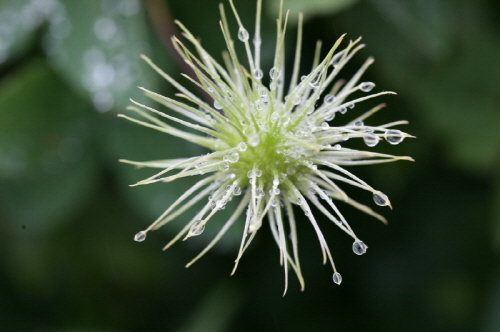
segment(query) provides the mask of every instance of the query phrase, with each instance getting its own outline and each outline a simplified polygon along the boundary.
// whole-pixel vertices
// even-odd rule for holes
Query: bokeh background
[[[269,231],[265,226],[245,255],[235,276],[229,276],[238,247],[239,229],[226,237],[218,246],[189,269],[183,267],[198,252],[224,220],[222,215],[199,237],[176,245],[166,252],[160,250],[186,220],[182,217],[141,243],[132,241],[134,234],[145,227],[191,184],[191,180],[131,188],[127,186],[151,174],[117,162],[120,157],[135,160],[161,159],[198,153],[195,147],[115,117],[129,104],[129,97],[144,101],[136,86],[143,86],[171,97],[176,91],[139,59],[139,54],[146,54],[180,81],[183,66],[173,55],[169,39],[175,33],[173,18],[182,21],[215,57],[225,48],[219,28],[218,0],[89,0],[0,0],[0,188],[0,330],[5,331],[485,331],[500,331],[500,89],[500,3],[495,0],[285,0],[284,8],[291,10],[287,50],[293,53],[298,11],[305,13],[302,69],[307,72],[311,65],[316,40],[323,40],[324,52],[344,32],[349,40],[361,36],[367,45],[341,74],[348,79],[370,54],[377,59],[364,78],[377,83],[377,90],[394,90],[399,95],[382,97],[389,106],[370,120],[375,124],[406,118],[411,124],[403,129],[417,136],[397,146],[379,145],[376,150],[415,157],[416,163],[402,162],[355,168],[354,172],[390,197],[395,210],[376,208],[390,220],[387,227],[348,207],[341,210],[370,249],[365,256],[353,255],[350,238],[323,220],[323,228],[344,281],[340,287],[332,283],[330,267],[322,265],[319,247],[313,231],[304,219],[299,221],[301,259],[307,287],[303,293],[293,275],[287,296],[282,297],[284,280],[278,250]],[[263,66],[268,71],[272,61],[278,0],[264,0],[263,29],[264,46]],[[246,27],[253,32],[255,0],[234,0]],[[353,196],[370,204],[371,196],[354,190]],[[368,103],[350,112],[359,114]],[[234,37],[238,31],[232,17]]]

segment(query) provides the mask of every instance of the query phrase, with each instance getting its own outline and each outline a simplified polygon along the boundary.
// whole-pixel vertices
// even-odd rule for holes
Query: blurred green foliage
[[[366,77],[380,88],[398,92],[398,96],[385,99],[389,106],[373,118],[375,122],[409,119],[408,131],[418,137],[385,152],[412,156],[418,161],[357,168],[355,172],[391,197],[395,210],[382,212],[389,218],[389,226],[380,225],[366,216],[348,209],[342,210],[370,248],[369,255],[354,257],[349,239],[325,222],[325,232],[344,280],[340,288],[331,282],[329,269],[320,265],[320,254],[315,235],[305,221],[298,226],[306,290],[302,293],[294,279],[286,297],[282,298],[283,277],[277,249],[269,232],[263,228],[234,276],[229,277],[238,244],[238,229],[189,270],[183,267],[211,237],[209,228],[204,237],[181,243],[165,253],[160,250],[186,219],[180,218],[141,244],[132,241],[133,235],[148,224],[193,182],[188,181],[131,188],[127,186],[150,174],[116,162],[120,158],[138,160],[161,159],[200,153],[195,146],[115,118],[133,98],[142,101],[137,85],[171,96],[176,92],[138,59],[144,53],[178,79],[183,68],[167,46],[173,19],[180,19],[215,56],[225,47],[218,26],[218,0],[94,0],[90,1],[48,0],[0,0],[0,223],[2,259],[0,263],[0,329],[7,331],[415,331],[500,331],[500,272],[498,262],[500,246],[500,43],[499,2],[492,0],[414,0],[328,1],[284,0],[294,19],[302,9],[306,17],[303,60],[304,72],[310,68],[316,39],[328,47],[345,31],[352,40],[361,35],[367,46],[343,74],[349,77],[369,54],[377,59]],[[264,0],[263,45],[274,45],[274,24],[278,1]],[[246,26],[253,27],[255,1],[234,0]],[[296,19],[289,24],[289,53],[293,53]],[[263,65],[270,67],[274,49],[264,48]],[[371,200],[358,192],[360,201]]]

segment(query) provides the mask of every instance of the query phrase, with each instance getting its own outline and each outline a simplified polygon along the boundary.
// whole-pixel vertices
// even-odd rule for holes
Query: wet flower
[[[280,261],[285,271],[285,292],[288,284],[288,269],[294,269],[303,290],[304,284],[298,253],[296,222],[296,213],[304,214],[316,233],[325,263],[329,261],[333,270],[333,282],[340,284],[342,279],[334,264],[331,253],[320,228],[314,210],[353,238],[353,251],[358,255],[364,254],[368,248],[356,235],[337,207],[337,202],[344,202],[384,222],[384,218],[369,207],[352,199],[341,189],[341,185],[351,185],[370,192],[376,204],[391,207],[388,197],[359,178],[348,170],[348,166],[372,164],[412,159],[345,147],[343,142],[360,137],[369,148],[384,140],[391,144],[397,144],[410,135],[393,128],[408,122],[398,121],[376,126],[365,124],[365,120],[385,105],[377,106],[341,126],[343,114],[363,108],[363,101],[394,92],[385,91],[369,94],[375,87],[374,83],[360,81],[362,75],[374,60],[370,57],[348,81],[336,78],[346,64],[363,46],[358,39],[341,48],[342,35],[321,61],[319,42],[317,47],[312,72],[299,78],[302,31],[302,18],[300,14],[294,63],[288,85],[285,85],[285,35],[288,13],[279,15],[273,67],[266,76],[262,70],[260,26],[261,0],[257,4],[257,18],[252,48],[249,33],[243,25],[232,1],[229,2],[239,27],[234,41],[228,25],[224,8],[221,4],[221,28],[227,47],[222,65],[207,53],[200,43],[181,23],[177,22],[185,37],[192,45],[193,51],[176,37],[172,38],[176,50],[195,74],[195,78],[184,75],[187,80],[210,96],[213,102],[208,103],[190,91],[152,63],[147,57],[143,57],[158,73],[180,91],[178,100],[160,95],[143,88],[146,95],[178,114],[164,113],[133,101],[136,106],[129,107],[144,119],[140,120],[124,115],[119,115],[134,122],[181,138],[209,149],[209,154],[184,158],[147,162],[121,161],[141,167],[159,168],[160,172],[136,184],[140,185],[158,182],[169,182],[186,176],[196,176],[202,178],[178,198],[155,222],[135,236],[135,241],[144,241],[149,230],[156,230],[189,209],[197,202],[208,199],[204,206],[164,248],[168,248],[179,239],[200,235],[213,216],[229,202],[237,197],[239,203],[229,219],[208,246],[186,266],[191,265],[212,247],[241,216],[245,223],[240,247],[233,273],[244,253],[264,223],[268,223],[279,250]],[[242,62],[235,52],[235,43],[241,43],[246,51],[246,60]],[[161,118],[188,128],[185,132],[161,120]]]

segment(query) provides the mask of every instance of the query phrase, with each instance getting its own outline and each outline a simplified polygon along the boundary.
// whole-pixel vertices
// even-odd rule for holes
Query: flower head
[[[343,125],[335,127],[334,122],[342,122],[342,115],[364,101],[381,95],[394,93],[385,91],[369,94],[376,85],[371,82],[360,82],[361,76],[372,62],[370,57],[349,81],[336,79],[338,74],[355,53],[364,46],[358,40],[350,41],[344,49],[339,49],[343,36],[330,49],[324,59],[320,61],[320,47],[317,48],[312,71],[299,79],[302,32],[302,18],[300,14],[294,64],[289,83],[285,86],[285,34],[288,15],[280,12],[277,22],[277,35],[273,67],[267,76],[262,70],[260,62],[261,54],[260,22],[261,0],[257,1],[257,17],[252,49],[249,33],[242,24],[234,5],[230,0],[231,7],[239,26],[236,42],[232,39],[224,8],[221,4],[221,28],[227,47],[222,65],[206,52],[200,43],[181,23],[177,22],[185,37],[192,45],[194,52],[176,37],[172,38],[176,50],[195,74],[195,78],[184,75],[187,80],[210,96],[212,103],[204,101],[158,68],[148,58],[143,57],[158,73],[180,91],[178,101],[143,89],[147,96],[178,113],[179,117],[164,113],[133,101],[136,106],[130,108],[145,120],[120,115],[134,122],[181,138],[209,149],[209,154],[185,158],[145,162],[122,161],[138,166],[162,169],[137,185],[159,182],[169,182],[182,177],[197,176],[202,178],[181,196],[149,227],[135,236],[135,241],[143,241],[150,230],[158,229],[208,196],[208,201],[165,248],[169,247],[178,240],[200,235],[213,216],[231,200],[239,196],[239,203],[229,219],[208,246],[186,266],[190,265],[208,251],[240,217],[244,216],[245,223],[239,252],[236,259],[235,270],[243,254],[264,222],[268,223],[280,251],[280,261],[285,271],[285,292],[288,282],[288,268],[294,269],[303,289],[304,285],[298,253],[295,213],[304,213],[317,234],[325,263],[329,261],[333,269],[333,281],[339,285],[342,279],[335,266],[328,246],[312,209],[318,209],[324,217],[353,238],[353,251],[359,255],[364,254],[368,248],[355,234],[337,207],[336,202],[342,201],[384,222],[384,218],[368,207],[352,199],[341,189],[340,185],[352,185],[371,192],[377,205],[390,206],[389,198],[347,170],[347,166],[413,159],[348,148],[340,145],[349,139],[362,138],[368,147],[373,147],[384,139],[391,144],[397,144],[410,135],[392,128],[407,121],[399,121],[377,126],[365,125],[364,120],[385,105],[381,104]],[[242,43],[246,51],[246,60],[242,63],[235,52],[235,43]],[[184,131],[162,121],[159,117],[186,127],[191,131]],[[350,97],[354,92],[361,92],[357,98]]]

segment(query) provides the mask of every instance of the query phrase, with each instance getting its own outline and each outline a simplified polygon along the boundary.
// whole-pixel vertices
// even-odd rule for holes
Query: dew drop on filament
[[[333,282],[337,284],[338,285],[340,285],[342,281],[342,275],[341,277],[340,273],[336,272],[333,275]]]
[[[388,142],[393,145],[396,145],[402,142],[404,138],[404,137],[401,131],[397,130],[387,130],[385,133],[385,138],[387,141]]]
[[[376,145],[377,145],[379,140],[377,135],[370,133],[368,133],[364,135],[363,138],[364,141],[367,146],[372,147]]]
[[[254,78],[258,80],[262,79],[263,75],[263,71],[260,69],[254,69],[253,74]]]
[[[375,203],[380,206],[386,206],[390,205],[390,202],[387,196],[388,195],[386,195],[380,191],[377,191],[373,193],[373,198]]]
[[[364,92],[370,92],[375,86],[376,85],[372,82],[362,82],[359,86],[360,90]]]
[[[353,244],[352,248],[353,248],[354,253],[358,255],[362,255],[362,254],[366,253],[367,248],[368,248],[365,243],[359,240],[356,240]]]
[[[249,37],[249,33],[248,32],[245,28],[241,27],[239,30],[238,34],[238,38],[239,40],[244,42],[248,41]]]
[[[196,236],[201,234],[204,230],[205,228],[205,224],[201,223],[204,221],[202,220],[198,220],[192,225],[190,229],[190,233],[192,236]]]
[[[146,232],[142,231],[138,232],[134,237],[134,240],[138,242],[143,242],[146,238]]]
[[[334,103],[332,102],[336,99],[335,98],[333,95],[329,94],[327,94],[324,98],[324,102],[325,104],[329,104]]]
[[[238,150],[242,152],[246,151],[247,147],[246,143],[242,142],[240,142],[237,147]]]

